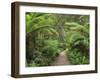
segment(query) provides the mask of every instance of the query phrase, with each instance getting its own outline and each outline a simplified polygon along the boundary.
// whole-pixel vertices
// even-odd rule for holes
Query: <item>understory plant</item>
[[[67,50],[66,53],[68,55],[69,60],[71,62],[71,64],[89,64],[89,41],[87,37],[78,32],[76,32],[76,34],[71,34],[68,42],[68,47],[67,47]],[[75,32],[74,32],[75,33]]]
[[[76,15],[62,14],[44,13],[38,12],[40,13],[34,12],[26,12],[26,16],[25,14],[26,20],[26,66],[30,67],[43,66],[50,66],[53,61],[54,61],[57,56],[59,56],[59,53],[66,50],[66,56],[67,54],[70,61],[71,64],[89,64],[89,16],[87,15]]]

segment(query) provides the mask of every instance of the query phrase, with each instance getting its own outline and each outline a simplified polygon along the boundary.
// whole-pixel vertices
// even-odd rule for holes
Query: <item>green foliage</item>
[[[69,30],[71,31],[67,31],[67,34],[66,41],[68,45],[68,48],[66,53],[68,54],[70,62],[73,64],[89,64],[89,27],[88,29],[89,26],[86,27],[85,25],[83,26],[77,23],[67,23],[65,24],[71,28]]]
[[[47,40],[43,43],[45,44],[45,48],[44,46],[42,50],[44,56],[45,54],[45,57],[51,57],[52,59],[56,57],[58,54],[59,51],[60,53],[58,45],[58,41],[56,40]]]
[[[53,24],[53,20],[51,15],[50,14],[38,13],[39,14],[35,13],[25,13],[27,14],[26,17],[26,32],[28,33],[32,31],[37,28],[39,28],[39,27],[48,25],[52,26]]]
[[[79,52],[74,50],[72,51],[73,50],[68,51],[71,53],[68,53],[69,59],[72,65],[73,63],[74,65],[81,64],[89,64],[89,58],[86,58],[88,57],[81,55],[83,54]]]
[[[26,18],[26,66],[32,67],[39,66],[47,66],[51,64],[59,54],[62,51],[67,50],[66,55],[70,56],[69,57],[70,62],[73,64],[88,64],[89,62],[89,16],[85,15],[75,15],[59,14],[43,13],[39,13],[27,12],[25,16]]]
[[[55,57],[57,57],[59,54],[60,51],[59,51],[59,48],[58,48],[58,41],[57,40],[45,40],[44,43],[41,44],[44,44],[44,47],[41,47],[41,50],[40,51],[33,51],[33,53],[30,55],[30,57],[28,57],[28,59],[27,60],[30,59],[30,64],[28,66],[33,66],[33,61],[34,61],[34,63],[36,66],[47,66],[50,65],[50,63],[55,59]],[[28,56],[29,56],[29,53],[28,53]],[[31,58],[30,58],[31,57]],[[32,61],[31,60],[32,60]]]

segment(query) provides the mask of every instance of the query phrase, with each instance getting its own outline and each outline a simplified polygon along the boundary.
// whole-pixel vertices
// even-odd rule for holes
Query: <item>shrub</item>
[[[67,53],[69,59],[71,63],[72,64],[76,64],[74,65],[79,64],[89,64],[89,58],[87,56],[83,56],[82,53],[74,49],[73,50],[69,50]]]
[[[42,53],[45,54],[48,56],[52,56],[50,57],[55,56],[53,57],[57,56],[60,51],[60,49],[58,45],[59,45],[58,40],[47,40],[43,43],[46,44],[43,46],[46,46],[42,48]],[[48,54],[46,54],[46,53],[47,53]]]
[[[58,52],[55,52],[55,49],[48,46],[47,46],[43,48],[42,52],[42,56],[43,56],[47,58],[51,58],[51,60],[56,57],[56,53]]]
[[[35,58],[34,61],[35,62],[37,66],[42,66],[44,61],[42,56],[39,56]]]
[[[88,37],[85,36],[78,32],[74,32],[76,31],[72,32],[75,34],[70,33],[69,39],[67,41],[68,47],[67,52],[69,59],[72,64],[89,64],[89,42]]]
[[[38,57],[41,56],[42,53],[39,51],[35,50],[33,53],[32,58],[33,60]]]
[[[30,58],[31,56],[30,63],[28,63],[28,66],[35,66],[33,65],[38,66],[47,66],[51,64],[51,63],[55,58],[56,57],[59,55],[60,51],[58,45],[58,41],[56,40],[46,40],[42,43],[44,44],[42,48],[41,46],[40,52],[39,50],[35,50],[31,53]],[[28,60],[28,59],[27,58],[27,60]],[[33,62],[34,62],[34,63],[33,64]]]

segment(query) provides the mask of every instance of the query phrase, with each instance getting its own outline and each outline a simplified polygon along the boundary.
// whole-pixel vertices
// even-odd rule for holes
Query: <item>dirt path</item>
[[[59,55],[51,65],[53,66],[62,65],[69,65],[70,63],[65,52],[66,51],[64,51],[59,54]]]

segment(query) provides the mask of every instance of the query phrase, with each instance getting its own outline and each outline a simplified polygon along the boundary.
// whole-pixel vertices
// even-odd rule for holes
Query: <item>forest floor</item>
[[[64,50],[63,53],[62,51],[59,55],[51,65],[51,66],[55,66],[66,65],[70,65],[70,63],[66,54]]]

